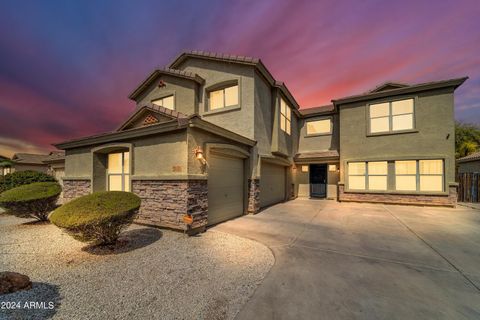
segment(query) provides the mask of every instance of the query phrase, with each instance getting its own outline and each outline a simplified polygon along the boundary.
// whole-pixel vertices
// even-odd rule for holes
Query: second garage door
[[[285,167],[278,165],[273,164],[266,162],[262,162],[261,167],[260,190],[260,206],[264,207],[278,203],[284,201],[285,197]]]
[[[218,155],[212,153],[209,159],[208,184],[208,225],[214,224],[242,215],[244,207],[244,161],[240,158]]]

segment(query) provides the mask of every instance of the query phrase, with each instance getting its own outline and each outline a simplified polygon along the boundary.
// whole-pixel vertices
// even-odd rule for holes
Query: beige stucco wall
[[[198,86],[194,81],[177,77],[166,75],[160,75],[145,91],[141,96],[137,98],[137,104],[139,108],[149,103],[154,100],[174,94],[174,102],[175,110],[188,115],[195,113],[197,104],[197,88]],[[160,79],[164,81],[166,85],[163,87],[158,87],[158,83]]]
[[[415,132],[398,134],[389,134],[373,136],[367,136],[367,104],[376,101],[357,102],[340,106],[340,151],[341,180],[345,181],[345,164],[351,160],[389,160],[435,158],[445,158],[445,190],[448,190],[448,183],[455,181],[454,173],[455,169],[454,147],[455,143],[453,89],[443,89],[403,96],[402,98],[415,98]]]
[[[254,139],[254,67],[245,65],[234,64],[223,62],[210,61],[196,58],[189,58],[177,67],[178,69],[190,72],[195,73],[204,78],[206,82],[199,92],[199,113],[203,119],[248,138]],[[208,101],[205,90],[212,86],[229,81],[238,81],[239,87],[239,106],[222,110],[208,111],[207,106]]]
[[[333,114],[331,115],[318,116],[310,117],[306,118],[299,121],[299,138],[298,153],[304,153],[320,151],[329,150],[339,150],[339,123],[338,114]],[[318,135],[314,136],[307,136],[307,131],[306,129],[307,125],[307,121],[325,120],[323,119],[331,119],[332,123],[333,129],[331,134]]]
[[[165,134],[159,134],[135,139],[118,141],[118,143],[126,143],[132,145],[132,178],[141,177],[155,177],[173,175],[186,175],[188,167],[187,164],[187,155],[186,130]],[[66,178],[91,178],[93,167],[92,149],[100,147],[102,145],[94,145],[90,147],[72,149],[66,151],[65,171]],[[99,161],[95,161],[97,167],[103,166]]]

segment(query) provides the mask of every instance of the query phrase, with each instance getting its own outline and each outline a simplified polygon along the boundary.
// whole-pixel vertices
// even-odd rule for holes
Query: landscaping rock
[[[32,284],[28,276],[19,273],[13,272],[0,272],[0,294],[12,293],[18,291],[31,289]]]

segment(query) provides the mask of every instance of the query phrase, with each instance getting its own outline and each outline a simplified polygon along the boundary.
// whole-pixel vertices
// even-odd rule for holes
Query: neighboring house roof
[[[168,75],[185,79],[191,80],[201,85],[205,83],[204,79],[198,75],[193,73],[165,67],[165,68],[156,69],[131,93],[128,97],[133,100],[137,98],[147,87],[151,85],[156,78],[160,75]]]
[[[8,160],[9,158],[5,156],[0,155],[0,161],[3,160]]]
[[[409,85],[391,89],[378,91],[378,88],[371,92],[365,93],[366,94],[355,95],[333,100],[332,101],[334,105],[344,104],[354,102],[379,98],[390,96],[405,94],[422,91],[444,88],[449,87],[457,88],[466,81],[469,77],[461,77],[463,78],[458,78],[424,83]]]
[[[39,154],[21,153],[17,153],[12,157],[12,161],[15,163],[23,164],[44,165],[43,161],[47,159],[50,155]]]
[[[335,108],[333,104],[328,105],[323,106],[308,108],[299,110],[301,116],[305,117],[314,116],[318,115],[327,114],[331,113],[335,111]]]
[[[175,69],[186,60],[191,57],[196,58],[217,61],[248,65],[254,66],[267,81],[272,86],[280,89],[293,106],[298,110],[299,105],[287,87],[283,82],[276,80],[260,59],[251,57],[216,53],[192,50],[193,51],[186,51],[180,54],[169,66],[169,68]]]
[[[149,103],[137,109],[135,112],[130,115],[128,119],[123,122],[123,124],[115,131],[119,131],[123,130],[140,117],[144,112],[149,111],[160,114],[170,119],[171,120],[175,120],[179,122],[179,125],[182,121],[186,121],[188,118],[188,116],[182,113],[166,108],[162,106],[158,106],[151,103]]]
[[[327,159],[325,158],[334,159],[339,158],[339,154],[337,150],[325,150],[327,151],[311,152],[299,153],[295,155],[294,160],[296,161],[300,160],[319,159]]]
[[[52,151],[44,161],[43,159],[43,163],[49,164],[53,163],[64,162],[65,160],[65,152],[63,151]]]
[[[480,151],[476,152],[475,152],[467,156],[460,158],[457,160],[459,164],[460,163],[474,161],[480,160]]]
[[[55,144],[53,145],[59,149],[69,149],[84,146],[89,146],[95,144],[105,143],[151,135],[156,134],[172,132],[178,130],[182,130],[188,127],[194,127],[222,136],[234,141],[250,146],[256,145],[256,141],[250,139],[226,129],[201,119],[198,115],[191,115],[183,121],[178,121],[174,119],[171,121],[140,127],[128,129],[121,131],[108,132],[97,135],[76,139]]]

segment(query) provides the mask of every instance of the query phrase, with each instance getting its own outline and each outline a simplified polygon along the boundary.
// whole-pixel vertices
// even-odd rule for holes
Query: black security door
[[[327,173],[327,164],[311,164],[309,172],[310,172],[310,193],[311,197],[315,197],[324,198],[326,197]]]

